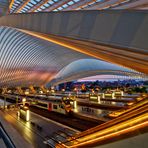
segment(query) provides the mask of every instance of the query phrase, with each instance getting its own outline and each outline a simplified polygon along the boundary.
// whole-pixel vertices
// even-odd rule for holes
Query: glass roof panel
[[[34,5],[38,3],[37,2],[33,0],[29,1],[34,4]]]
[[[31,8],[27,5],[24,7],[29,9]]]
[[[61,7],[66,8],[69,6],[66,4],[65,4]]]
[[[45,7],[49,7],[50,5],[51,4],[48,3],[44,4]]]
[[[43,10],[39,8],[39,9],[36,10],[41,11]]]
[[[75,2],[71,1],[67,3],[70,5],[75,4],[73,3]]]
[[[56,9],[61,10],[64,8],[60,7]]]
[[[52,5],[54,2],[52,1],[47,2]]]
[[[59,11],[56,9],[52,10],[55,11]]]
[[[39,7],[42,9],[43,9],[47,8],[44,6]]]
[[[31,7],[34,5],[29,2],[28,5]]]
[[[79,0],[72,0],[75,2],[81,1]]]

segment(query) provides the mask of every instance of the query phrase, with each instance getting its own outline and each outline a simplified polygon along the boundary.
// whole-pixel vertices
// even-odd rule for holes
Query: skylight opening
[[[70,5],[75,4],[73,3],[75,2],[71,1],[67,3]]]

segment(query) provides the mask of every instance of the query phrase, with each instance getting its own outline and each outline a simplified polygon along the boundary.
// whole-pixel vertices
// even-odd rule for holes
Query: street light
[[[26,99],[27,98],[23,98],[22,100],[23,104],[24,107],[26,100]]]

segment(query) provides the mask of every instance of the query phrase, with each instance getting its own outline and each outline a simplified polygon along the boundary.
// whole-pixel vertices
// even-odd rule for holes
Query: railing
[[[101,141],[101,139],[103,140],[108,138],[112,138],[118,135],[122,135],[127,134],[127,132],[133,131],[133,129],[137,130],[138,129],[143,128],[148,126],[148,115],[147,110],[148,112],[148,108],[147,99],[144,104],[138,108],[138,106],[135,110],[135,108],[131,111],[122,116],[98,126],[98,127],[93,128],[83,132],[77,135],[73,135],[72,137],[67,138],[67,142],[62,142],[56,145],[56,147],[75,147],[85,145],[86,147],[86,144],[90,144]],[[95,137],[96,139],[96,141],[95,142]],[[121,127],[120,128],[120,129],[117,128]],[[125,126],[127,127],[124,127]],[[122,134],[119,134],[120,133]]]
[[[5,130],[2,124],[0,122],[0,134],[6,146],[6,147],[11,148],[16,148],[13,142],[10,138],[6,131]]]

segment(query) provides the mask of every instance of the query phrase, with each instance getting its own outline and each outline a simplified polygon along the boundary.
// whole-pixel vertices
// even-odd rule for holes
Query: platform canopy
[[[62,69],[49,84],[52,85],[57,85],[61,83],[68,82],[70,81],[79,79],[91,76],[95,76],[99,75],[103,77],[106,75],[111,76],[109,77],[116,76],[125,76],[130,79],[132,78],[139,79],[143,78],[147,79],[148,77],[145,75],[141,73],[135,72],[134,70],[130,70],[124,67],[120,67],[120,66],[103,61],[95,59],[82,59],[75,61],[71,63]],[[98,79],[99,81],[99,78]]]
[[[110,73],[120,75],[133,75],[143,76],[143,74],[134,71],[126,68],[95,59],[90,56],[81,53],[59,45],[34,37],[18,30],[13,28],[5,27],[0,27],[0,58],[0,87],[11,86],[22,86],[36,85],[36,86],[40,85],[44,85],[49,83],[55,81],[55,79],[59,79],[63,81],[67,81],[68,79],[73,80],[85,76],[95,75],[99,74]],[[75,75],[80,74],[80,77],[73,77]]]

